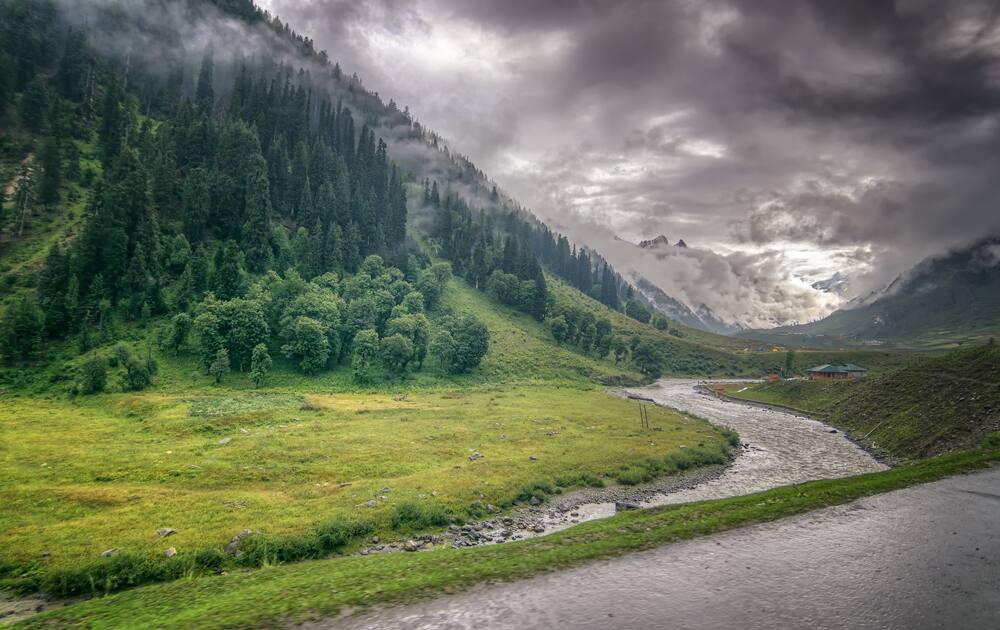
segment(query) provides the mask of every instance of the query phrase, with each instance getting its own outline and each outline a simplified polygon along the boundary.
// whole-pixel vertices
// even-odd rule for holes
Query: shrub
[[[422,503],[414,501],[405,501],[394,509],[391,520],[393,529],[407,528],[415,530],[433,527],[442,527],[451,523],[453,519],[451,512],[446,506],[434,503]]]
[[[480,502],[477,501],[470,504],[465,509],[466,514],[472,519],[480,519],[485,517],[489,513],[485,506]]]
[[[92,394],[103,392],[105,388],[107,380],[107,361],[99,356],[95,355],[82,364],[81,373],[80,391],[84,394]]]
[[[572,473],[560,475],[555,481],[556,485],[560,488],[567,488],[577,486],[584,486],[597,488],[604,487],[605,484],[602,478],[590,472],[584,472],[580,473]]]
[[[735,431],[727,427],[723,427],[719,429],[719,433],[725,438],[730,447],[735,448],[739,446],[741,442],[739,434]]]
[[[623,485],[635,485],[652,480],[652,474],[647,468],[635,466],[618,472],[614,476],[617,482]]]
[[[539,480],[525,486],[514,496],[514,502],[530,502],[533,497],[539,501],[545,501],[549,495],[560,493],[560,489],[547,480]]]

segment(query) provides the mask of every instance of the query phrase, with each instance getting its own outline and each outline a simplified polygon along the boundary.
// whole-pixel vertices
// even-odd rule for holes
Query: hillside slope
[[[1000,431],[1000,347],[990,345],[957,351],[944,355],[924,359],[901,369],[855,381],[833,382],[794,380],[763,384],[741,391],[744,387],[731,387],[728,393],[733,396],[759,402],[781,404],[819,415],[827,422],[848,432],[854,439],[897,460],[925,458],[947,452],[975,447],[991,432]]]

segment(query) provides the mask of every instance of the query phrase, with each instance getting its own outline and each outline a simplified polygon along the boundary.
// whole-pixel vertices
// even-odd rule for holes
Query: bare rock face
[[[670,244],[669,240],[666,235],[661,235],[649,240],[644,240],[639,243],[639,247],[646,249],[659,247],[662,246],[667,246]]]
[[[225,553],[234,556],[238,556],[240,552],[240,548],[245,541],[253,535],[252,531],[248,529],[244,529],[233,538],[224,548]]]

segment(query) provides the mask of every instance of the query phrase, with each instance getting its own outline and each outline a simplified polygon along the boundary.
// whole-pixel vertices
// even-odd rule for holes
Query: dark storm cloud
[[[677,286],[676,270],[659,260],[636,264],[628,244],[599,235],[595,225],[631,240],[665,234],[716,250],[727,264],[702,256],[703,282],[730,296],[729,283],[772,287],[757,319],[780,318],[772,296],[802,289],[795,278],[846,269],[854,278],[857,292],[882,283],[923,257],[1000,230],[996,173],[1000,172],[1000,13],[993,1],[879,0],[715,0],[635,1],[427,0],[362,3],[333,0],[268,0],[271,7],[385,96],[409,105],[419,119],[441,133],[532,210],[584,241],[599,238],[610,260],[635,266],[664,286]],[[725,317],[746,318],[736,303],[708,303]],[[800,304],[799,318],[820,316],[828,304]]]

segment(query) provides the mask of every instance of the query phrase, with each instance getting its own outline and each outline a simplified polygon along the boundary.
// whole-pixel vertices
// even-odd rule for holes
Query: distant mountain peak
[[[662,234],[650,240],[644,240],[639,243],[639,247],[646,249],[652,248],[656,248],[662,246],[668,246],[670,243],[668,237]]]
[[[836,271],[831,277],[815,282],[811,284],[812,288],[827,293],[833,293],[840,294],[848,288],[849,278],[844,272]]]
[[[670,241],[666,235],[662,234],[652,239],[639,241],[638,246],[645,249],[652,249],[671,246]],[[680,239],[672,246],[680,248],[687,248],[688,246],[684,240]]]

